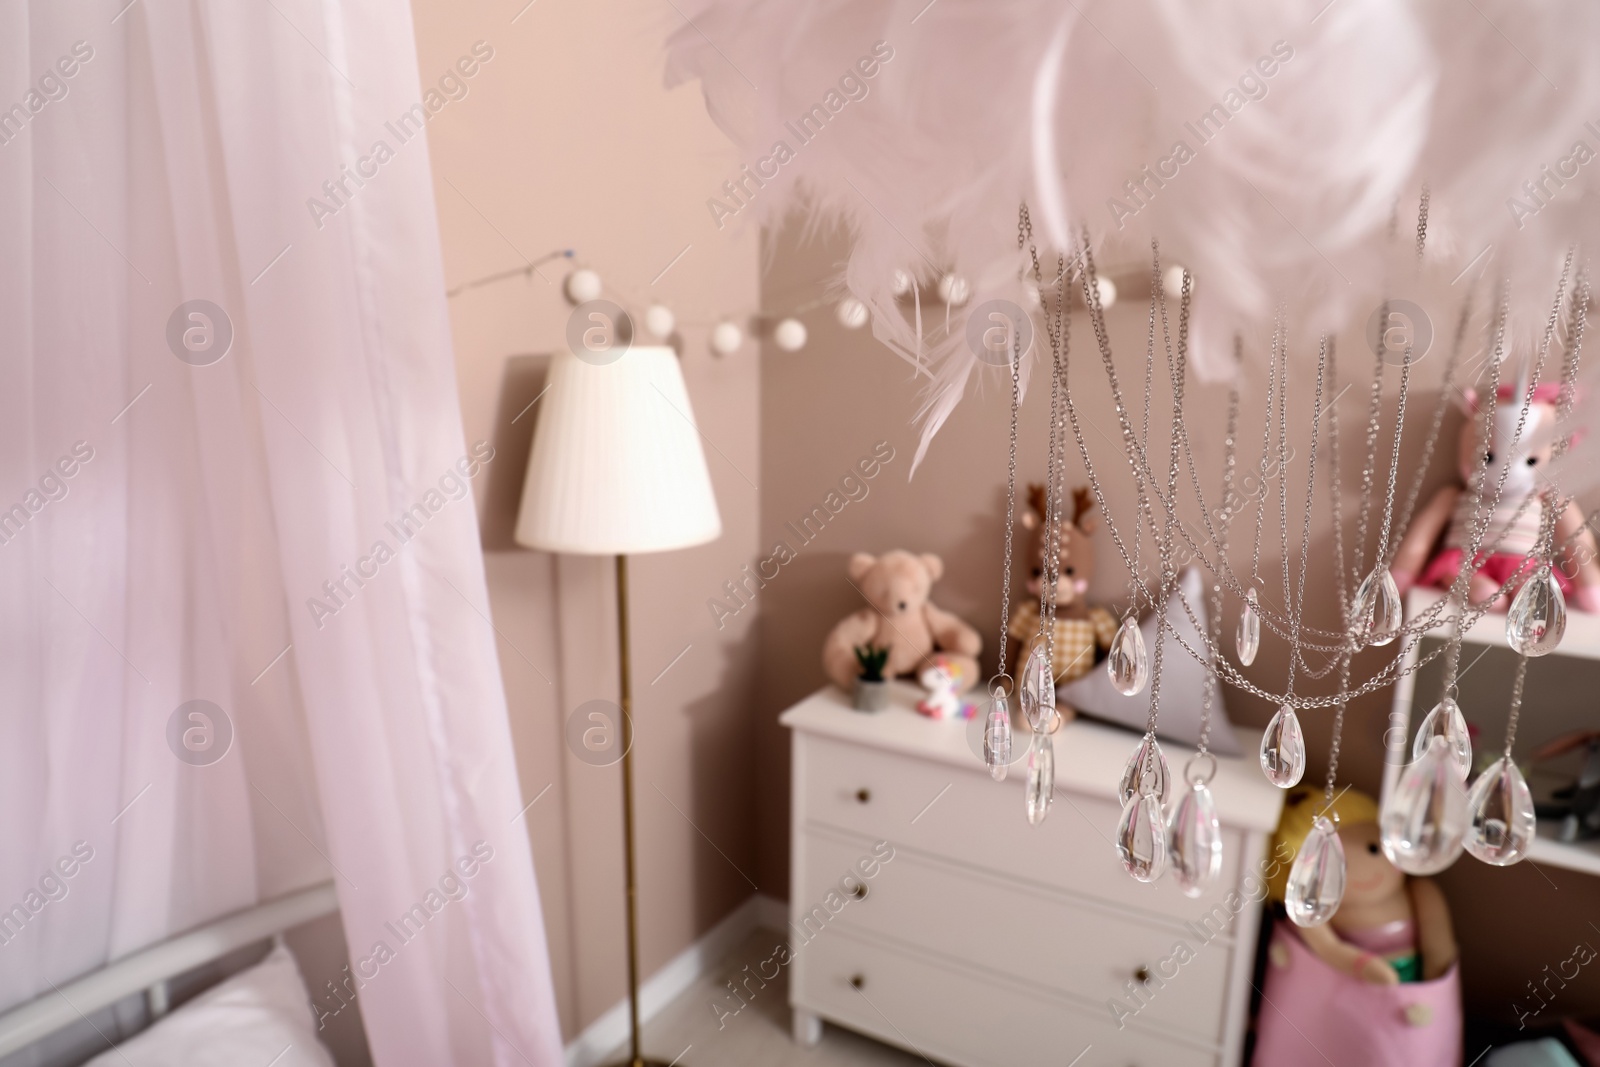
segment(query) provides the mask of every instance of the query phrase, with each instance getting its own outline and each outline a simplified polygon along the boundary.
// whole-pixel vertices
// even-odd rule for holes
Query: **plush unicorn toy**
[[[1495,610],[1505,611],[1516,586],[1503,593],[1499,590],[1536,548],[1544,509],[1552,505],[1551,495],[1539,478],[1557,443],[1550,432],[1555,422],[1560,385],[1545,382],[1535,388],[1520,439],[1513,449],[1526,385],[1499,387],[1490,442],[1478,440],[1482,423],[1476,391],[1465,390],[1468,416],[1462,428],[1458,453],[1458,482],[1440,488],[1407,529],[1397,551],[1391,571],[1402,594],[1416,584],[1449,589],[1463,564],[1480,495],[1470,489],[1471,477],[1486,454],[1487,466],[1480,490],[1490,500],[1503,475],[1505,484],[1486,526],[1468,593],[1470,603],[1481,604],[1493,598]],[[1595,543],[1576,504],[1569,502],[1555,521],[1555,542],[1559,549],[1552,572],[1565,597],[1587,612],[1600,612],[1600,563],[1596,562]]]

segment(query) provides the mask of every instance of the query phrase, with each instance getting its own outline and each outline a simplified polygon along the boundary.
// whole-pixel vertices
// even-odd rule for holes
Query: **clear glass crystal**
[[[1261,625],[1258,609],[1258,595],[1256,589],[1252,588],[1247,591],[1238,621],[1236,632],[1236,649],[1239,662],[1247,667],[1252,664],[1259,650]]]
[[[1547,565],[1525,582],[1514,598],[1507,615],[1506,630],[1508,643],[1514,651],[1532,657],[1546,656],[1560,644],[1566,626],[1566,611],[1563,595],[1550,569]]]
[[[1380,827],[1383,851],[1392,863],[1406,873],[1419,876],[1436,874],[1451,865],[1460,856],[1469,819],[1464,783],[1450,745],[1443,736],[1434,735],[1423,755],[1407,767],[1402,773],[1381,814]]]
[[[1222,840],[1213,796],[1205,782],[1195,782],[1172,810],[1167,832],[1171,865],[1183,893],[1190,898],[1198,898],[1219,873],[1222,859]]]
[[[1285,892],[1285,906],[1291,921],[1302,927],[1317,926],[1327,922],[1338,910],[1345,890],[1346,878],[1346,860],[1341,839],[1334,824],[1325,816],[1318,816],[1292,864]]]
[[[1148,656],[1143,636],[1134,617],[1131,613],[1122,623],[1112,643],[1107,660],[1107,670],[1113,684],[1122,695],[1133,696],[1143,690],[1148,680]]]
[[[1450,696],[1446,696],[1430,710],[1422,721],[1413,742],[1413,760],[1420,759],[1426,751],[1433,736],[1443,737],[1457,764],[1463,783],[1471,772],[1472,754],[1470,736],[1463,715],[1457,703]]]
[[[1034,647],[1022,669],[1018,687],[1020,703],[1024,718],[1035,733],[1053,733],[1059,726],[1059,716],[1056,709],[1056,696],[1052,669],[1045,645],[1041,642]]]
[[[1008,699],[997,689],[993,694],[990,709],[987,715],[983,740],[984,760],[994,781],[1005,780],[1011,759],[1012,735]]]
[[[1260,764],[1267,779],[1276,786],[1287,789],[1299,783],[1305,769],[1306,753],[1303,732],[1295,711],[1291,705],[1283,704],[1271,719],[1262,737],[1260,752]]]
[[[1367,644],[1378,646],[1386,645],[1394,640],[1402,625],[1402,609],[1397,585],[1388,568],[1379,565],[1358,586],[1352,609],[1352,633]]]
[[[1507,866],[1519,862],[1526,857],[1536,832],[1536,815],[1529,787],[1514,762],[1502,756],[1476,780],[1468,794],[1467,805],[1470,822],[1465,839],[1465,849],[1478,859],[1495,866]]]
[[[1162,804],[1159,796],[1152,793],[1143,793],[1133,797],[1125,804],[1119,821],[1117,833],[1117,851],[1124,868],[1130,876],[1141,882],[1154,882],[1164,873],[1168,855]]]
[[[1119,786],[1119,800],[1125,805],[1135,794],[1152,794],[1165,801],[1168,794],[1170,778],[1167,764],[1154,734],[1146,733],[1127,764]]]
[[[1025,793],[1026,811],[1030,824],[1035,825],[1042,823],[1049,812],[1053,797],[1054,775],[1053,741],[1048,734],[1035,733],[1030,744],[1027,760],[1027,777]]]

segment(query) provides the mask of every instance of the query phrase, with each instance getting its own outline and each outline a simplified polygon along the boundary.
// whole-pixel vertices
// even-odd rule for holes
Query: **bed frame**
[[[329,881],[241,911],[125,956],[0,1015],[0,1058],[25,1048],[133,994],[144,993],[151,1020],[164,1015],[170,1006],[169,980],[241,949],[338,910],[334,883]]]

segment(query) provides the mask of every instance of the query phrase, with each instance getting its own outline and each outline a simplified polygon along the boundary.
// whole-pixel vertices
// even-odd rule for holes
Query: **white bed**
[[[285,931],[338,911],[334,885],[330,881],[241,911],[129,955],[0,1014],[0,1067],[16,1064],[31,1067],[228,1067],[243,1062],[275,1067],[332,1067],[334,1061],[318,1040],[317,1019],[301,976],[280,935]],[[253,949],[266,948],[265,955],[201,992],[192,992],[198,975],[203,981],[207,969]],[[174,1008],[174,988],[192,995]]]

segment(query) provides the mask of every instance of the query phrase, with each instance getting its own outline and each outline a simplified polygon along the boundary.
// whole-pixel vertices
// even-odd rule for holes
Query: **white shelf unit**
[[[1410,759],[1411,717],[1417,674],[1404,675],[1395,685],[1389,728],[1385,735],[1387,751],[1382,788],[1386,799]],[[1538,836],[1529,852],[1530,861],[1600,876],[1600,839],[1573,843],[1557,841],[1553,824],[1541,820]],[[1565,633],[1558,649],[1545,659],[1560,657],[1600,662],[1600,617],[1569,607]],[[1467,647],[1510,649],[1505,634],[1506,614],[1493,612],[1483,615],[1463,636],[1463,666],[1472,663],[1466,651]],[[1443,590],[1416,588],[1407,595],[1405,618],[1414,619],[1449,597]],[[1446,604],[1433,631],[1442,637],[1456,614],[1455,606]],[[1420,656],[1420,641],[1412,643],[1405,653],[1405,667],[1411,667]],[[1600,670],[1596,671],[1596,681],[1600,686]]]

